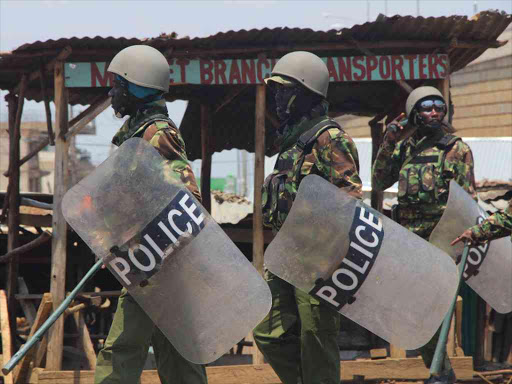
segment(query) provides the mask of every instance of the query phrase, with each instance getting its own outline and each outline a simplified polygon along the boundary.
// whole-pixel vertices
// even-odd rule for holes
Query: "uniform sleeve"
[[[497,212],[490,216],[479,225],[470,228],[475,239],[481,241],[492,240],[508,236],[512,234],[512,200],[509,200],[509,204],[504,212]]]
[[[314,145],[311,153],[314,157],[314,166],[318,169],[319,175],[327,180],[334,185],[342,189],[353,197],[361,199],[362,195],[362,183],[359,174],[359,163],[357,149],[351,138],[344,132],[337,129],[330,129],[320,135]]]
[[[185,144],[178,130],[165,122],[156,122],[148,127],[145,131],[143,138],[156,148],[156,149],[163,157],[169,161],[172,170],[180,175],[180,179],[183,183],[196,198],[201,202],[201,195],[191,168],[186,155],[185,148]]]
[[[448,178],[451,176],[459,185],[463,187],[465,191],[471,195],[475,201],[477,201],[477,197],[475,185],[474,168],[473,156],[471,150],[467,144],[459,140],[446,155],[444,173],[448,172]]]
[[[394,144],[384,141],[377,153],[372,169],[372,188],[382,191],[390,187],[399,180],[399,174],[402,163],[401,148],[401,142]]]

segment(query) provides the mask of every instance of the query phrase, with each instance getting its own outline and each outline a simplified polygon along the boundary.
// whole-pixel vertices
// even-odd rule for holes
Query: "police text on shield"
[[[357,204],[355,214],[349,234],[349,250],[339,266],[328,279],[319,281],[310,293],[333,308],[339,311],[347,303],[353,302],[353,296],[361,287],[373,266],[379,253],[384,235],[382,220],[378,217],[376,212],[367,207]]]
[[[179,249],[184,239],[197,236],[205,224],[204,221],[205,217],[200,208],[194,201],[190,194],[184,191],[180,191],[165,209],[160,212],[136,237],[136,241],[132,240],[128,242],[129,246],[127,251],[109,261],[111,269],[125,286],[129,287],[149,278],[159,270],[164,260],[172,253]]]

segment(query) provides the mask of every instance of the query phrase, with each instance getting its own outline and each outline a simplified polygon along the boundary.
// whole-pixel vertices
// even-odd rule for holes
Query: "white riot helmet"
[[[132,83],[140,86],[159,90],[165,93],[169,92],[169,65],[165,57],[155,48],[145,45],[134,45],[121,50],[112,60],[107,70],[122,77]]]
[[[281,84],[283,81],[282,75],[295,80],[311,91],[321,96],[326,97],[329,83],[329,73],[326,65],[319,57],[312,53],[304,51],[297,51],[286,54],[278,61],[272,71],[271,77],[265,80],[265,82],[274,81]]]
[[[437,88],[430,86],[422,86],[413,90],[409,95],[406,102],[406,115],[409,120],[411,120],[411,115],[417,103],[421,100],[428,97],[432,97],[439,98],[445,102],[444,98],[441,92]]]

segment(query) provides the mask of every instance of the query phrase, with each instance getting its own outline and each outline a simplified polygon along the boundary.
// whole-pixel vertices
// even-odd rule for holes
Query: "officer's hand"
[[[415,132],[415,128],[408,124],[403,127],[400,123],[405,117],[405,113],[402,113],[387,125],[384,140],[389,143],[394,144],[409,137]]]
[[[470,229],[466,229],[461,235],[451,242],[451,246],[453,246],[459,242],[467,240],[469,244],[476,244],[479,242],[474,238],[472,230]]]

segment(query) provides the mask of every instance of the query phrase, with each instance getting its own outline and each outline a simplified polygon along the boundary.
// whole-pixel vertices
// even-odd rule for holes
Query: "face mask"
[[[277,84],[275,89],[275,93],[276,111],[278,117],[280,121],[284,121],[288,120],[291,116],[292,112],[292,106],[296,98],[296,87],[288,87]]]

